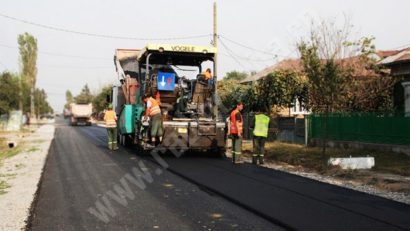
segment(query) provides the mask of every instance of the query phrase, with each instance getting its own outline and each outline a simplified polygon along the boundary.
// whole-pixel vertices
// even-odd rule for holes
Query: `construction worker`
[[[253,147],[252,162],[253,164],[257,164],[258,159],[259,160],[259,164],[263,164],[264,162],[264,158],[265,142],[268,136],[268,133],[270,118],[266,115],[260,112],[256,112],[253,121],[250,126],[253,131]]]
[[[208,83],[208,85],[212,85],[213,83],[213,78],[212,73],[210,68],[207,68],[205,72],[204,73],[204,77],[205,81],[209,82]]]
[[[116,126],[117,117],[114,111],[113,112],[113,108],[112,104],[109,104],[108,106],[108,110],[105,112],[104,119],[106,125],[108,136],[108,148],[111,150],[116,150],[118,149],[117,142],[117,124]]]
[[[151,147],[154,147],[156,143],[156,137],[158,137],[160,143],[162,142],[163,130],[162,118],[160,106],[158,101],[152,97],[151,97],[147,95],[143,95],[143,100],[146,104],[146,112],[145,116],[149,117],[150,118],[151,126]],[[149,147],[148,143],[147,146]]]
[[[240,102],[241,103],[237,103],[236,109],[231,112],[230,117],[230,122],[229,133],[231,137],[232,141],[232,160],[234,164],[239,163],[241,163],[242,146],[243,126],[243,118],[241,114],[241,112],[243,109],[243,104]]]

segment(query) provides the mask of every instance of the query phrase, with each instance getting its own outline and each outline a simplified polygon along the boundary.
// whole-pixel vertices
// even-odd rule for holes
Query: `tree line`
[[[373,37],[364,37],[355,41],[349,41],[350,27],[346,25],[341,28],[336,27],[334,23],[323,21],[312,25],[310,36],[299,41],[295,46],[301,57],[297,60],[300,68],[279,68],[260,79],[249,84],[240,84],[249,74],[242,72],[228,72],[224,78],[217,83],[218,91],[222,104],[229,108],[237,101],[241,101],[246,105],[246,109],[250,111],[263,111],[274,115],[279,108],[292,108],[297,100],[308,110],[314,113],[372,113],[393,114],[397,112],[398,105],[394,103],[394,86],[400,79],[391,77],[378,65],[375,57],[377,53]]]
[[[98,113],[103,111],[107,108],[108,104],[107,100],[107,96],[111,95],[112,85],[107,85],[98,90],[97,94],[92,94],[92,93],[88,85],[89,84],[85,84],[78,95],[74,96],[70,90],[67,90],[65,94],[66,99],[66,103],[63,108],[69,109],[71,103],[83,104],[87,104],[92,103],[93,107],[93,111]]]
[[[43,114],[53,113],[53,110],[47,99],[47,95],[44,89],[38,88],[36,87],[37,73],[37,39],[33,36],[26,32],[26,33],[19,35],[17,40],[19,47],[19,60],[21,69],[17,74],[6,70],[0,74],[0,99],[0,114],[7,114],[13,110],[20,110],[24,114],[28,113],[32,116],[38,117]]]

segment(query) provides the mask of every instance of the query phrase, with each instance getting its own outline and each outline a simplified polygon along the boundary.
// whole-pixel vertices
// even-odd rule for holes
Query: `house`
[[[363,81],[370,81],[374,77],[389,76],[391,71],[383,69],[377,72],[373,69],[369,69],[364,62],[360,61],[361,57],[358,56],[351,57],[339,60],[337,61],[342,65],[351,68],[353,72],[353,76],[358,80]],[[284,70],[292,70],[303,75],[303,67],[302,63],[300,59],[286,59],[281,61],[274,65],[270,66],[255,74],[246,78],[239,83],[244,84],[251,84],[263,78],[269,74],[275,71]],[[294,107],[290,108],[281,108],[277,109],[279,116],[284,117],[303,117],[309,113],[298,100],[295,100]],[[378,51],[370,57],[376,60],[383,60],[389,57],[394,56],[400,53],[400,51],[394,50],[390,50],[386,51]]]
[[[385,67],[390,68],[390,72],[393,77],[401,78],[402,79],[399,83],[402,87],[402,95],[398,97],[403,97],[402,100],[395,100],[404,103],[403,109],[405,117],[410,117],[410,46],[400,51],[391,54],[380,61],[379,64]]]
[[[303,71],[303,67],[300,59],[286,59],[282,61],[281,61],[274,65],[270,66],[255,74],[251,76],[249,76],[240,82],[242,84],[249,84],[253,82],[257,81],[263,78],[269,74],[275,71],[282,70],[288,70],[290,69],[300,73]]]
[[[276,71],[283,70],[292,70],[298,73],[302,74],[303,70],[303,67],[300,59],[286,59],[281,61],[274,65],[270,66],[255,74],[246,78],[239,83],[244,84],[251,84],[263,78],[269,74]],[[301,103],[296,99],[293,108],[275,108],[275,109],[280,117],[302,117],[310,112],[305,109]]]

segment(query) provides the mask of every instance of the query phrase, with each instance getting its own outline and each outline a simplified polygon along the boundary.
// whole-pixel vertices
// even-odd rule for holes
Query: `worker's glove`
[[[150,118],[147,116],[143,116],[142,119],[142,125],[145,126],[149,126],[149,122]]]

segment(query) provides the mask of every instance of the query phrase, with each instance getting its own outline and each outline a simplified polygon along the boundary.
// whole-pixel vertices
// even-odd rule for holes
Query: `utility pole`
[[[213,6],[213,45],[216,49],[216,51],[214,55],[214,68],[213,72],[214,78],[214,89],[215,87],[213,101],[214,101],[213,112],[214,115],[217,119],[218,117],[218,112],[217,100],[217,64],[218,66],[217,59],[218,61],[217,56],[218,51],[217,48],[217,41],[218,37],[217,32],[217,5],[216,0],[215,0]]]
[[[217,8],[216,1],[214,1],[213,8],[213,45],[216,49],[217,47],[217,42],[218,38],[217,31]],[[214,61],[215,65],[214,74],[215,76],[217,73],[217,52],[215,55],[215,59]]]

